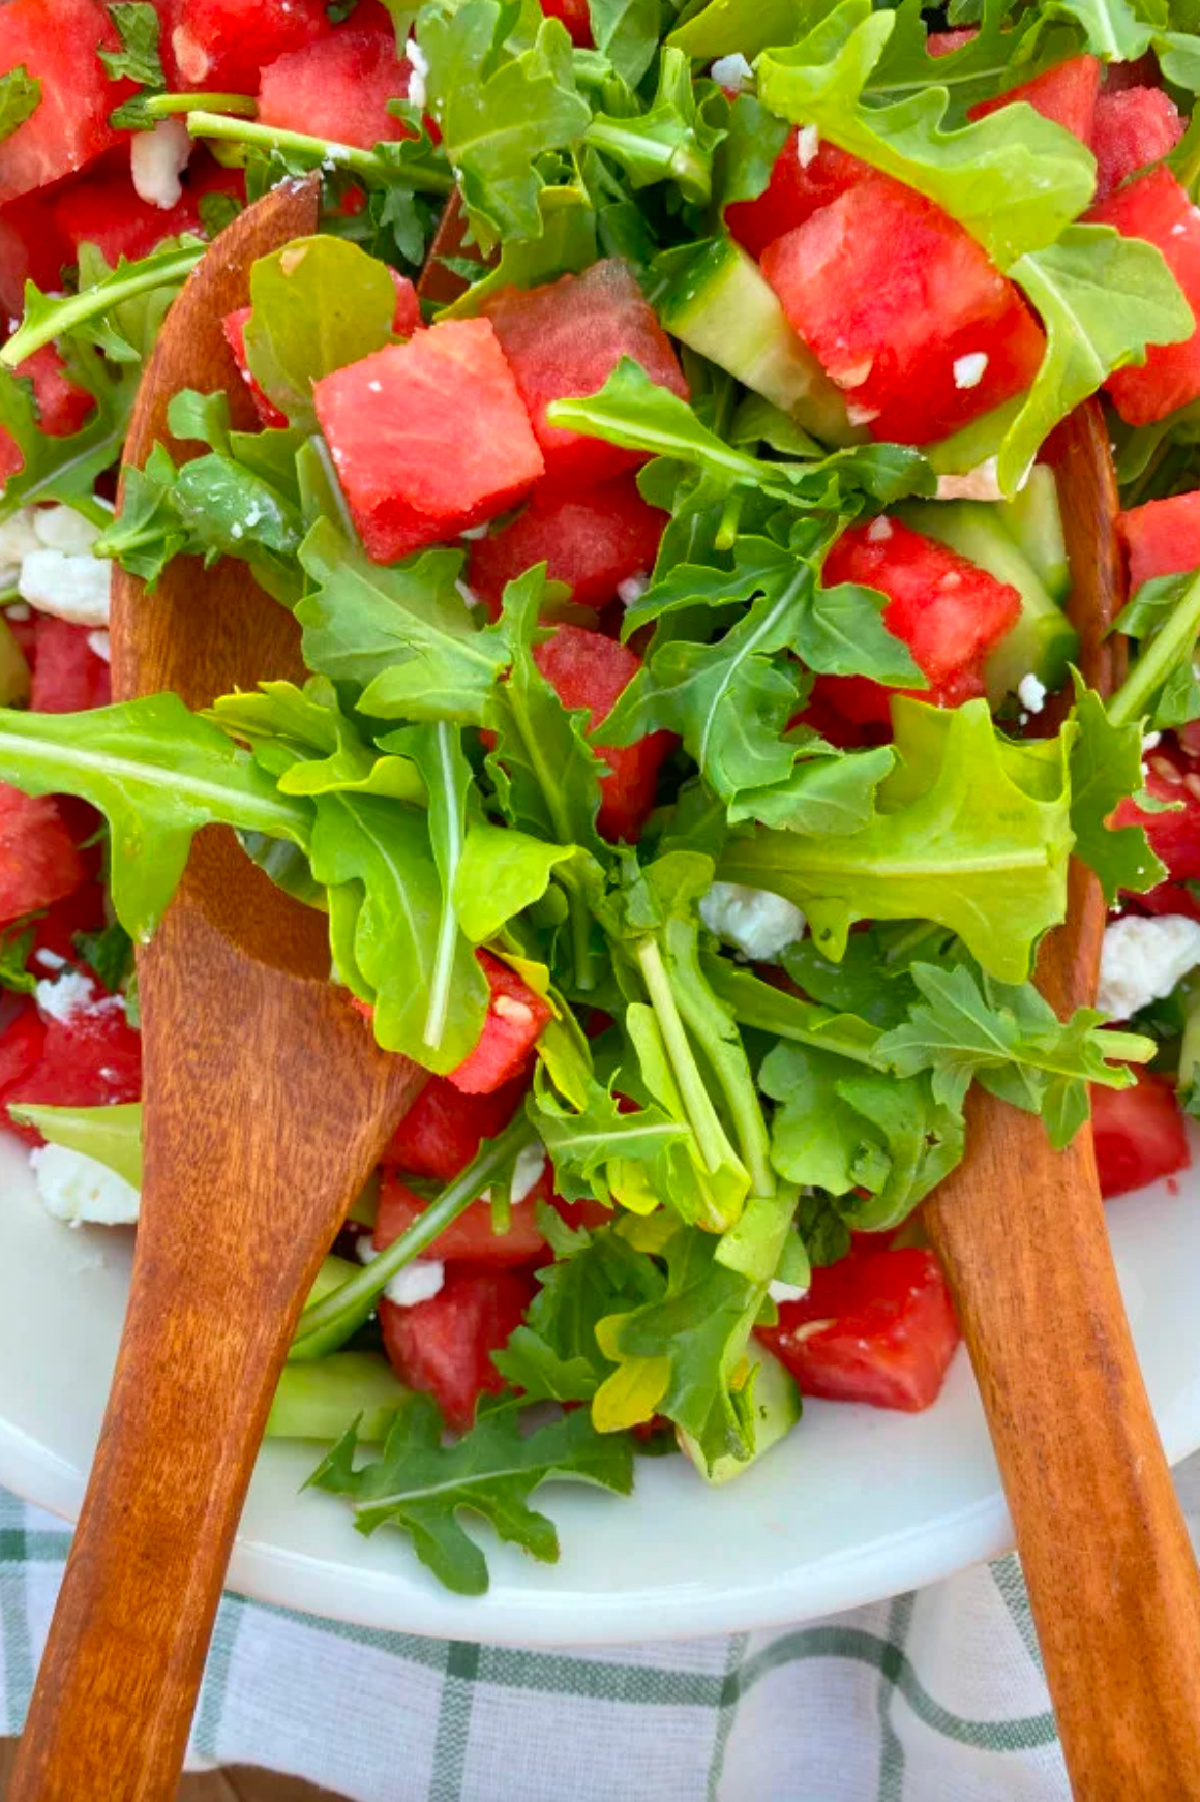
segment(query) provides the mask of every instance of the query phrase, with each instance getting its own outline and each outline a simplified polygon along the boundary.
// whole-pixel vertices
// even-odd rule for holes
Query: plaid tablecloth
[[[1064,1802],[1068,1794],[1019,1567],[1011,1557],[926,1590],[790,1631],[592,1651],[529,1652],[356,1629],[225,1596],[193,1733],[192,1764],[254,1764],[298,1775],[360,1802]],[[62,1524],[0,1492],[0,1735],[20,1732],[70,1537]],[[1199,1456],[1177,1474],[1194,1535],[1200,1531]]]

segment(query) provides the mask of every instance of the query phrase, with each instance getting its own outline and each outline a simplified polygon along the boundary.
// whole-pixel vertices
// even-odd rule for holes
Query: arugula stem
[[[314,168],[322,166],[350,171],[366,179],[390,185],[400,185],[435,194],[449,195],[455,186],[452,173],[414,167],[402,170],[391,166],[373,152],[359,148],[208,111],[194,111],[187,115],[188,132],[194,137],[223,140],[253,148],[294,154],[312,159]]]
[[[145,264],[133,264],[125,274],[118,272],[95,286],[57,302],[38,322],[23,324],[0,350],[0,363],[11,369],[59,336],[137,296],[184,280],[205,254],[206,246],[198,243],[164,256],[154,256]]]
[[[1126,725],[1143,716],[1150,700],[1177,662],[1189,653],[1186,647],[1195,640],[1200,629],[1200,574],[1196,575],[1187,588],[1167,621],[1139,657],[1134,667],[1109,704],[1108,712],[1111,723],[1116,726]]]
[[[636,165],[654,159],[660,164],[664,178],[673,177],[690,197],[704,203],[711,197],[711,172],[686,142],[670,146],[655,143],[642,132],[623,130],[619,121],[606,117],[595,117],[583,135],[583,141],[601,150],[608,150],[622,160],[627,158]]]
[[[471,1165],[455,1179],[416,1221],[368,1265],[319,1301],[303,1310],[288,1361],[299,1362],[322,1357],[339,1348],[367,1319],[390,1280],[417,1257],[483,1193],[492,1178],[538,1137],[523,1110],[498,1137],[485,1143]]]
[[[546,769],[542,748],[518,687],[510,682],[508,690],[511,711],[544,798],[557,842],[565,846],[574,842],[569,822],[563,810],[551,772]],[[571,935],[575,985],[582,993],[595,989],[596,981],[591,944],[591,914],[586,899],[571,871],[560,867],[555,874],[567,896]]]
[[[697,1065],[657,941],[652,936],[637,941],[635,952],[683,1099],[691,1127],[707,1170],[714,1173],[726,1158],[729,1147],[722,1125]]]
[[[443,898],[427,1013],[422,1035],[425,1044],[436,1051],[443,1043],[451,998],[459,927],[451,896],[454,875],[462,855],[462,840],[454,808],[454,756],[459,747],[456,729],[445,721],[437,721],[433,728],[442,792],[449,804],[446,808],[451,840],[446,869],[443,873]]]
[[[163,93],[147,97],[143,103],[145,112],[155,120],[199,110],[252,119],[257,118],[258,102],[253,96],[236,93],[193,92],[189,93]]]
[[[731,549],[738,538],[745,495],[744,490],[734,489],[726,498],[715,538],[715,549],[723,551]]]

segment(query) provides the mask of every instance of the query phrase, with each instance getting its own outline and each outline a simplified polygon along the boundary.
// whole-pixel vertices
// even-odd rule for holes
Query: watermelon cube
[[[475,1159],[484,1140],[497,1136],[508,1124],[527,1090],[527,1079],[523,1073],[485,1095],[466,1095],[445,1077],[431,1077],[396,1130],[383,1155],[382,1163],[412,1176],[451,1181]]]
[[[119,141],[119,134],[108,121],[111,113],[131,91],[130,83],[110,81],[97,55],[98,47],[117,48],[119,40],[106,8],[96,0],[10,0],[0,7],[0,72],[22,65],[41,83],[41,99],[33,113],[0,143],[0,205],[79,170]]]
[[[282,428],[288,425],[287,417],[274,405],[251,372],[247,360],[245,346],[245,329],[252,312],[251,306],[244,306],[225,316],[222,322],[223,333],[236,362],[242,379],[248,390],[263,426],[269,428]]]
[[[1090,144],[1097,161],[1097,200],[1102,200],[1117,189],[1126,178],[1166,156],[1182,137],[1183,123],[1173,101],[1163,89],[1139,86],[1100,94],[1096,104]]]
[[[512,1203],[509,1228],[500,1233],[493,1231],[490,1200],[479,1199],[433,1241],[423,1256],[435,1259],[465,1261],[497,1268],[520,1266],[543,1258],[547,1244],[535,1218],[538,1202],[548,1199],[549,1181],[544,1175],[530,1195]],[[393,1173],[385,1173],[373,1242],[376,1251],[385,1249],[418,1220],[428,1204]]]
[[[1095,222],[1112,226],[1124,236],[1141,238],[1158,246],[1194,313],[1200,305],[1200,215],[1185,190],[1164,165],[1110,195],[1087,216]],[[1150,347],[1144,365],[1116,369],[1104,385],[1121,417],[1131,425],[1151,424],[1200,396],[1200,330],[1179,343]]]
[[[539,668],[567,708],[587,711],[589,732],[596,731],[640,667],[640,660],[630,648],[596,631],[564,624],[533,651]],[[597,746],[597,752],[610,773],[601,777],[598,829],[607,839],[635,841],[654,806],[659,768],[675,741],[671,733],[657,731],[626,747]]]
[[[545,497],[536,492],[525,510],[496,532],[472,545],[468,579],[471,589],[484,602],[493,618],[499,618],[504,585],[537,563],[545,561],[549,578],[567,583],[577,604],[598,609],[616,597],[619,583],[648,573],[654,565],[667,515],[643,501],[632,476],[624,475],[573,497]]]
[[[470,1265],[450,1266],[440,1292],[412,1307],[400,1307],[385,1297],[378,1306],[386,1353],[402,1383],[435,1397],[447,1426],[464,1433],[471,1427],[480,1395],[499,1392],[505,1385],[490,1356],[504,1346],[523,1318],[537,1288],[532,1274],[524,1270],[479,1269]]]
[[[332,28],[322,0],[157,0],[164,23],[164,62],[172,87],[180,90],[203,89],[256,94],[261,68],[286,53],[293,52],[330,33]]]
[[[922,445],[949,435],[1030,385],[1046,347],[1043,333],[1013,285],[992,266],[981,247],[953,219],[918,193],[885,176],[857,183],[765,251],[761,264],[791,323],[849,398],[851,422],[867,424],[874,439]]]
[[[33,1001],[29,998],[20,1000],[0,1028],[0,1119],[7,1128],[14,1128],[7,1114],[7,1102],[26,1082],[40,1060],[45,1043],[46,1027]],[[18,1128],[28,1142],[35,1143],[38,1136]]]
[[[95,405],[93,397],[69,380],[58,350],[52,345],[45,345],[19,364],[15,372],[18,378],[31,381],[40,427],[48,436],[67,437],[81,429]],[[0,493],[9,476],[18,473],[23,467],[24,459],[17,442],[5,428],[0,427]]]
[[[889,596],[881,618],[889,630],[906,643],[929,682],[928,690],[914,692],[933,705],[954,706],[984,693],[983,665],[991,651],[1016,623],[1022,607],[1018,592],[952,550],[894,520],[884,520],[844,531],[825,560],[821,580],[829,588],[845,581],[860,584]],[[891,691],[861,677],[829,677],[822,680],[821,696],[845,718],[860,723],[889,721]]]
[[[122,999],[104,994],[96,984],[69,972],[50,985],[44,1001],[39,989],[37,1012],[42,1030],[40,1037],[26,1016],[22,1023],[26,1067],[8,1083],[3,1082],[5,1059],[0,1054],[0,1107],[22,1102],[81,1107],[113,1105],[139,1100],[141,1092],[141,1035],[128,1025]],[[34,1143],[38,1137],[26,1129],[21,1134]]]
[[[565,26],[575,47],[586,49],[593,45],[590,11],[588,0],[542,0],[542,12],[548,18],[556,18]]]
[[[407,96],[412,65],[397,56],[394,30],[389,26],[381,29],[361,28],[352,22],[266,64],[262,69],[259,90],[259,117],[266,124],[364,148],[411,134],[410,129],[388,111],[388,101]]]
[[[71,250],[66,261],[77,261],[78,247],[85,242],[94,244],[112,267],[123,257],[132,262],[150,254],[164,239],[176,237],[185,232],[202,233],[200,202],[209,192],[227,193],[239,201],[244,199],[244,171],[223,169],[204,152],[195,152],[184,179],[182,196],[174,206],[164,209],[142,199],[134,188],[127,167],[104,167],[63,188],[51,202],[54,227]]]
[[[508,288],[487,304],[486,311],[508,360],[544,456],[547,485],[574,490],[595,485],[646,461],[646,456],[547,423],[546,408],[555,399],[595,394],[624,356],[638,362],[650,378],[686,399],[689,390],[674,352],[629,266],[618,259],[600,260],[580,275],[566,275],[555,283],[525,292]]]
[[[89,640],[95,635],[85,626],[78,626],[49,615],[39,614],[36,619],[30,711],[50,713],[75,713],[108,705],[112,697],[110,664],[98,655]]]
[[[1191,1157],[1184,1120],[1172,1085],[1165,1077],[1138,1069],[1136,1086],[1121,1091],[1095,1084],[1091,1089],[1092,1130],[1102,1196],[1109,1198],[1134,1191],[1190,1167]]]
[[[932,31],[927,34],[926,46],[929,54],[934,57],[948,56],[955,53],[973,40],[978,34],[978,27],[961,27],[942,31]]]
[[[36,922],[32,956],[35,960],[39,952],[48,952],[68,963],[78,963],[80,956],[75,935],[100,931],[108,924],[103,885],[89,874],[80,886],[41,913]],[[51,966],[36,962],[35,967],[38,976],[45,976]],[[84,853],[85,860],[95,855],[101,847],[97,846]],[[68,824],[74,838],[80,836],[72,820]],[[85,832],[88,836],[95,828],[89,820]]]
[[[398,337],[410,337],[422,324],[419,298],[412,280],[392,268],[388,268],[396,293],[396,302],[392,330]]]
[[[43,291],[60,289],[63,268],[76,260],[72,247],[58,231],[51,209],[40,196],[26,196],[0,209],[0,339],[6,337],[20,319],[24,310],[26,280],[33,280]]]
[[[386,564],[482,523],[517,503],[543,472],[543,459],[512,371],[488,319],[445,321],[320,379],[314,386],[314,403],[344,491],[369,557]]]
[[[1141,825],[1144,829],[1151,848],[1165,866],[1172,882],[1200,881],[1200,761],[1181,751],[1155,750],[1145,761],[1145,789],[1154,800],[1168,805],[1170,810],[1143,814],[1130,796],[1120,802],[1112,817],[1114,826]]]
[[[1127,553],[1131,593],[1153,577],[1184,573],[1200,568],[1200,491],[1192,491],[1123,511],[1118,517],[1118,532]]]
[[[448,1077],[449,1083],[467,1095],[488,1095],[524,1072],[539,1036],[553,1015],[547,1002],[523,981],[512,968],[488,952],[480,950],[475,953],[489,984],[490,997],[481,1037],[468,1057]]]
[[[33,798],[6,784],[0,784],[0,925],[6,925],[30,913],[41,910],[73,893],[85,879],[85,868],[53,796]]]
[[[1070,59],[996,98],[978,102],[969,109],[969,118],[977,120],[1016,102],[1024,102],[1044,117],[1062,126],[1086,144],[1090,142],[1102,71],[1100,60],[1088,54]]]
[[[754,200],[733,203],[725,211],[725,223],[732,236],[757,260],[772,242],[804,223],[817,210],[830,204],[851,186],[873,174],[869,165],[831,143],[818,141],[815,127],[792,127],[776,160],[766,190]]]

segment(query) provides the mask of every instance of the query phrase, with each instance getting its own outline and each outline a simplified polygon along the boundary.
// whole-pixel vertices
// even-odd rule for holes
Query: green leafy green
[[[657,52],[661,26],[662,0],[589,0],[589,12],[596,49],[608,58],[619,77],[631,87],[635,87],[650,66]]]
[[[75,933],[73,943],[81,959],[95,974],[101,984],[109,994],[118,994],[134,973],[133,945],[129,935],[119,921],[97,931]]]
[[[500,1536],[544,1562],[556,1562],[560,1544],[552,1522],[528,1506],[529,1498],[547,1479],[582,1480],[624,1495],[632,1490],[632,1454],[627,1441],[599,1436],[585,1411],[575,1411],[524,1436],[515,1413],[503,1405],[483,1407],[472,1431],[452,1445],[443,1445],[441,1420],[435,1405],[427,1395],[410,1394],[402,1401],[380,1458],[356,1469],[357,1433],[353,1427],[309,1480],[312,1486],[350,1499],[358,1531],[369,1535],[385,1524],[408,1534],[419,1557],[448,1588],[461,1595],[485,1593],[489,1579],[484,1554],[459,1523],[458,1514],[465,1509],[486,1519]]]
[[[1155,578],[1145,583],[1117,618],[1113,629],[1140,639],[1140,653],[1130,673],[1109,704],[1109,719],[1118,726],[1140,719],[1144,725],[1172,727],[1200,717],[1200,687],[1192,664],[1200,626],[1200,573],[1188,571],[1185,575]]]
[[[120,49],[116,51],[100,48],[97,53],[109,76],[114,80],[127,79],[144,86],[161,89],[166,83],[159,53],[160,21],[156,8],[146,0],[110,0],[108,10],[120,40]]]
[[[142,1104],[138,1102],[110,1106],[74,1107],[24,1103],[12,1105],[11,1112],[18,1123],[32,1128],[48,1142],[85,1155],[115,1171],[134,1188],[140,1188],[142,1180]]]
[[[5,929],[0,935],[0,988],[17,993],[32,993],[36,985],[36,975],[26,967],[36,938],[34,926],[24,927],[19,923]]]
[[[690,57],[707,61],[733,53],[740,53],[750,59],[771,45],[793,42],[811,11],[807,0],[764,0],[749,13],[741,0],[709,0],[698,10],[684,9],[690,14],[670,32],[666,40],[667,46],[677,48]]]
[[[668,48],[662,52],[656,93],[645,113],[618,115],[596,112],[586,132],[586,142],[618,162],[635,190],[666,180],[675,183],[685,198],[703,204],[711,198],[713,153],[724,135],[723,129],[706,121],[704,103],[697,101],[687,59],[681,51]]]
[[[22,62],[0,75],[0,142],[4,141],[32,116],[40,104],[42,96],[42,85],[40,79],[30,76],[27,65]]]
[[[1142,727],[1135,721],[1120,726],[1111,720],[1100,696],[1077,681],[1075,715],[1079,733],[1071,754],[1071,821],[1076,840],[1074,853],[1099,876],[1106,900],[1111,906],[1120,891],[1143,892],[1165,879],[1166,869],[1149,845],[1144,828],[1137,825],[1114,826],[1107,824],[1118,803],[1142,789]]]

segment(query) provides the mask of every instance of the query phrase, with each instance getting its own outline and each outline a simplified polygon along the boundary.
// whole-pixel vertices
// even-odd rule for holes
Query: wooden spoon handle
[[[968,1104],[969,1158],[926,1204],[926,1223],[951,1281],[1008,1500],[1074,1795],[1082,1802],[1192,1802],[1200,1798],[1200,1579],[1144,1386],[1115,1275],[1088,1127],[1064,1153],[1052,1151],[1040,1121],[977,1091]],[[1103,634],[1121,600],[1113,524],[1116,502],[1103,419],[1089,407],[1061,433],[1056,447],[1060,492],[1080,612],[1081,660],[1089,681],[1106,692],[1119,677],[1119,646]],[[1038,984],[1061,1015],[1093,1000],[1106,912],[1096,878],[1077,864],[1071,870],[1068,922],[1046,939],[1038,966]]]

